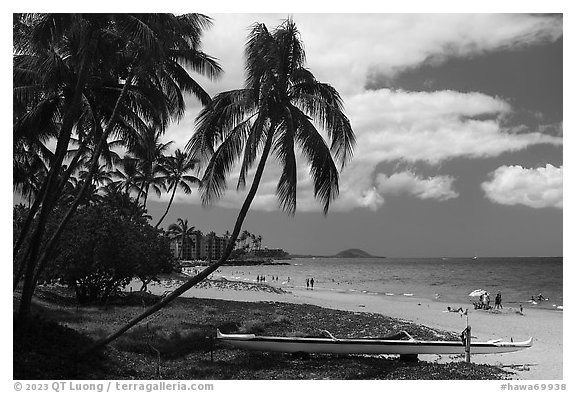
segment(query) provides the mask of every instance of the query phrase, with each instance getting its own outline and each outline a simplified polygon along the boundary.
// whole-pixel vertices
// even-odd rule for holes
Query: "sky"
[[[244,86],[244,45],[253,23],[265,23],[271,31],[290,15],[298,27],[306,52],[307,66],[319,81],[331,84],[340,94],[357,139],[354,156],[340,174],[340,196],[323,216],[321,204],[314,199],[307,163],[299,159],[297,213],[292,217],[281,211],[274,191],[281,170],[271,158],[243,228],[263,237],[263,247],[282,248],[293,254],[331,255],[348,248],[360,248],[376,256],[405,257],[464,256],[563,256],[563,16],[548,14],[425,13],[321,13],[263,14],[204,12],[213,19],[213,26],[203,35],[203,51],[217,58],[225,73],[217,82],[195,75],[196,79],[211,95]],[[166,227],[180,217],[205,233],[215,231],[218,235],[232,229],[245,193],[236,191],[237,170],[232,172],[228,183],[230,187],[222,199],[208,208],[201,206],[199,193],[178,194],[162,226]],[[193,133],[195,119],[201,107],[197,100],[189,96],[185,117],[168,128],[163,140],[174,141],[170,150],[183,149]],[[154,223],[163,214],[170,195],[150,196],[147,207]]]
[[[296,13],[291,15],[298,28],[306,51],[307,66],[320,81],[331,84],[340,94],[357,139],[354,157],[340,174],[340,195],[325,217],[320,204],[314,199],[306,161],[299,160],[297,213],[292,217],[281,211],[274,193],[280,169],[271,158],[243,228],[263,236],[263,246],[282,248],[294,254],[331,255],[348,248],[360,248],[374,255],[404,257],[449,256],[561,256],[563,252],[563,20],[561,15],[539,14],[314,14]],[[253,14],[209,13],[214,25],[203,37],[203,50],[218,59],[226,74],[214,83],[198,75],[197,79],[211,95],[244,86],[244,45],[251,26],[258,21],[273,30],[288,14]],[[209,208],[201,207],[198,193],[178,195],[165,221],[166,226],[180,217],[204,232],[231,230],[245,194],[235,190],[236,171],[230,177],[228,190],[222,199]],[[194,131],[194,121],[201,105],[190,97],[185,118],[168,129],[164,139],[174,141],[173,149],[184,147]],[[148,211],[156,219],[164,212],[169,196],[149,200]]]

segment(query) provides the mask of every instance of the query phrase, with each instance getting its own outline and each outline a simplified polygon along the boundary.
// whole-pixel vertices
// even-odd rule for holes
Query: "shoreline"
[[[515,341],[521,341],[533,337],[534,343],[532,348],[514,353],[472,356],[472,362],[499,366],[508,371],[516,372],[517,378],[531,380],[561,380],[563,376],[563,347],[562,330],[563,312],[558,310],[525,308],[523,314],[510,307],[504,307],[502,312],[495,312],[470,309],[470,304],[447,303],[437,300],[424,299],[411,296],[389,296],[358,292],[327,290],[318,288],[311,290],[296,288],[282,288],[278,286],[226,279],[224,280],[211,280],[201,287],[193,287],[181,296],[187,297],[252,302],[278,302],[298,304],[309,304],[339,310],[379,314],[411,322],[431,328],[446,330],[459,334],[466,327],[466,316],[456,313],[447,311],[447,306],[468,308],[468,321],[472,328],[473,339],[479,341],[511,338]],[[181,276],[176,279],[163,279],[160,284],[149,285],[150,292],[160,295],[176,285],[185,276]],[[455,361],[447,355],[420,355],[421,360],[441,362]]]

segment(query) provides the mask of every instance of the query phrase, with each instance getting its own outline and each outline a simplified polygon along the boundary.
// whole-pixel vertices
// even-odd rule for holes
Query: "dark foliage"
[[[78,302],[82,304],[98,302],[105,302],[121,288],[129,283],[134,276],[149,282],[154,279],[157,274],[170,272],[172,263],[168,240],[140,217],[134,217],[108,204],[82,207],[70,222],[58,245],[57,252],[43,278],[48,281],[59,280],[75,289]]]

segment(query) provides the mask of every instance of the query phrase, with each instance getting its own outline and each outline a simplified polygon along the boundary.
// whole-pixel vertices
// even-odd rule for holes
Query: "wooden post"
[[[471,328],[469,325],[466,327],[465,340],[465,361],[466,363],[470,363],[470,352],[471,332]]]

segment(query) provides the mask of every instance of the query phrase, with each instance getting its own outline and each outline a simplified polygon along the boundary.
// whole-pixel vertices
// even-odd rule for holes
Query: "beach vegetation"
[[[80,208],[67,226],[53,256],[39,279],[45,282],[60,282],[74,289],[79,304],[105,303],[136,277],[142,281],[142,291],[153,280],[159,281],[157,276],[162,273],[170,273],[172,269],[172,258],[167,238],[151,226],[141,217],[127,216],[107,203]]]

